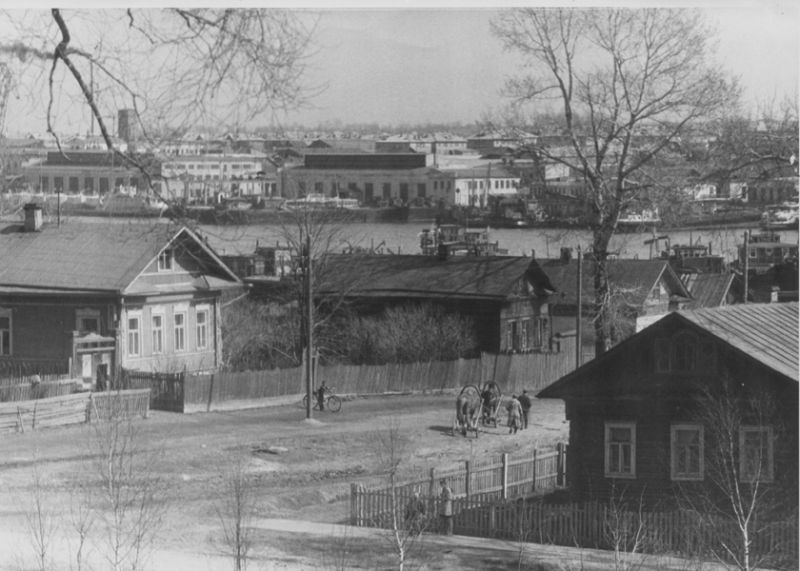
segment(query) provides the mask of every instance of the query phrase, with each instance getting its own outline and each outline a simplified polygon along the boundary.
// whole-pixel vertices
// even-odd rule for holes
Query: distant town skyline
[[[377,123],[383,126],[434,123],[472,123],[496,114],[508,101],[500,95],[504,82],[522,63],[517,55],[503,51],[500,41],[490,33],[490,22],[498,10],[479,7],[438,7],[433,9],[386,7],[325,9],[305,6],[308,17],[319,14],[305,81],[308,86],[325,86],[303,110],[275,114],[275,127],[298,123],[311,128],[323,125]],[[798,72],[800,68],[800,10],[795,3],[784,0],[760,3],[741,0],[737,2],[687,2],[684,6],[701,8],[718,31],[718,62],[742,80],[745,110],[754,110],[757,104],[779,104],[788,98],[798,98]],[[44,109],[25,109],[25,102],[11,96],[5,131],[10,135],[45,132]],[[61,127],[80,134],[89,131],[88,110],[83,110]],[[270,121],[262,119],[255,124],[265,127]]]

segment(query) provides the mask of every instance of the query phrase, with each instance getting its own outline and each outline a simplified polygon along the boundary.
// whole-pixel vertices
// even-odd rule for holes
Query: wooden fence
[[[428,513],[436,513],[438,482],[444,478],[457,500],[454,504],[454,512],[469,506],[488,505],[507,498],[526,497],[545,491],[552,490],[565,484],[564,474],[566,446],[559,444],[555,450],[535,450],[531,454],[514,456],[507,454],[483,461],[465,461],[463,466],[444,471],[432,469],[428,479],[397,483],[392,487],[379,487],[377,482],[363,482],[351,485],[351,507],[350,520],[352,525],[381,527],[389,522],[394,510],[392,504],[405,506],[417,491],[430,504]]]
[[[28,381],[5,385],[0,386],[0,402],[13,402],[33,400],[68,395],[77,391],[82,382],[75,379],[52,380],[51,381],[35,382]]]
[[[122,369],[116,379],[111,380],[111,389],[119,390],[150,389],[150,408],[160,410],[175,412],[184,412],[184,389],[186,374],[182,372],[174,373],[165,373],[129,370]]]
[[[98,419],[107,419],[113,414],[128,417],[142,416],[147,418],[149,410],[149,389],[142,390],[95,392],[86,392],[36,400],[0,404],[0,432],[23,432],[45,427],[54,427],[93,421]]]
[[[469,384],[480,385],[489,380],[495,380],[505,394],[518,393],[525,389],[536,392],[575,369],[574,338],[564,338],[560,353],[500,354],[483,354],[481,358],[439,362],[392,364],[371,366],[330,365],[316,367],[316,380],[324,382],[341,394],[377,394],[389,392],[432,392],[459,388]],[[182,383],[184,411],[213,410],[215,404],[237,400],[249,400],[302,394],[305,387],[304,368],[297,368],[241,372],[218,372],[210,374],[188,374]],[[161,408],[153,401],[152,408]]]
[[[635,541],[638,550],[645,553],[659,553],[706,558],[713,556],[713,551],[722,552],[720,541],[737,537],[737,528],[733,522],[725,522],[689,511],[648,512],[624,511],[609,503],[590,502],[579,504],[549,504],[540,498],[481,503],[481,497],[455,499],[453,526],[456,534],[587,548],[613,549],[617,543],[622,551],[630,551]],[[751,552],[754,558],[765,557],[764,562],[779,568],[797,568],[798,552],[798,526],[796,520],[752,527],[760,531],[752,533]],[[737,544],[734,538],[729,544]]]
[[[34,375],[39,377],[41,381],[50,380],[55,380],[58,378],[65,378],[69,375],[70,363],[68,359],[60,360],[32,359],[32,360],[10,358],[6,359],[0,359],[0,385],[17,384],[27,381]]]

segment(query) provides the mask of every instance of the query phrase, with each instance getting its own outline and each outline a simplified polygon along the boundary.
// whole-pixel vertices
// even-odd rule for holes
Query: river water
[[[384,253],[419,254],[419,235],[423,228],[430,228],[432,224],[423,222],[404,223],[351,223],[337,228],[338,243],[333,244],[331,249],[337,251],[351,247],[372,248]],[[579,246],[585,251],[591,246],[591,232],[581,229],[532,228],[528,229],[492,229],[489,233],[490,241],[498,243],[499,248],[506,249],[509,255],[531,255],[532,250],[537,258],[558,258],[561,247],[575,248]],[[212,247],[220,254],[251,254],[258,243],[262,247],[278,243],[285,244],[285,230],[279,225],[258,224],[243,226],[226,226],[204,225],[199,228]],[[723,255],[728,262],[736,258],[737,245],[742,243],[744,232],[749,229],[758,233],[757,223],[751,226],[717,227],[710,229],[660,232],[659,235],[668,235],[672,245],[693,243],[711,246],[712,253]],[[651,233],[623,233],[614,236],[609,249],[620,257],[646,259],[659,253],[643,242],[653,237]],[[147,223],[147,219],[84,217],[70,216],[65,222],[72,220],[95,223]],[[782,241],[790,244],[798,242],[798,231],[779,231]]]
[[[496,229],[489,232],[490,241],[497,242],[499,247],[508,250],[508,255],[531,255],[532,250],[537,258],[558,258],[561,246],[575,249],[579,246],[585,251],[591,247],[591,231],[579,229],[528,229]],[[412,222],[403,224],[357,223],[341,228],[339,248],[345,249],[349,246],[375,249],[386,253],[419,254],[419,235],[423,228],[430,228],[429,224]],[[202,227],[212,246],[221,254],[251,253],[257,242],[262,246],[285,242],[280,226],[206,226]],[[742,243],[745,227],[726,228],[719,227],[714,229],[673,231],[658,233],[669,236],[671,244],[695,244],[710,245],[712,253],[723,255],[728,262],[736,258],[737,245]],[[614,235],[609,249],[622,258],[634,258],[645,259],[659,254],[644,241],[652,238],[652,233],[627,233]],[[781,231],[782,242],[798,243],[798,231]],[[757,233],[758,225],[753,225],[750,230]]]

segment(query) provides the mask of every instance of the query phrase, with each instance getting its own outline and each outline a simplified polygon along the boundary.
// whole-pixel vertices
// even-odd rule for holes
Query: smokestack
[[[24,205],[24,232],[36,232],[41,231],[42,221],[42,209],[41,205],[34,203],[29,203]]]

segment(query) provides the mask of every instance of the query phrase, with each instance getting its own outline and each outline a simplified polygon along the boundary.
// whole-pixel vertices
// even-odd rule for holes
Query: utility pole
[[[582,278],[582,252],[579,244],[577,247],[577,284],[576,288],[577,294],[576,296],[577,300],[576,333],[576,368],[581,366],[582,362]]]
[[[306,380],[306,390],[307,396],[306,419],[312,418],[313,402],[313,365],[312,361],[313,349],[313,310],[311,244],[310,231],[306,237],[305,245],[301,243],[302,260],[304,264],[305,284],[306,316],[306,328],[305,368]]]
[[[748,301],[749,277],[749,231],[745,231],[744,235],[743,254],[744,259],[743,262],[743,299],[742,301],[745,305]]]

